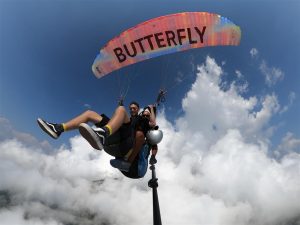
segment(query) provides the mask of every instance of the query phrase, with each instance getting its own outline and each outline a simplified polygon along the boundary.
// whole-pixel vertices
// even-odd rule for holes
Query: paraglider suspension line
[[[161,89],[158,94],[155,105],[157,106],[161,105],[159,104],[165,102],[166,98],[165,100],[165,96],[167,92],[167,91],[163,89]]]

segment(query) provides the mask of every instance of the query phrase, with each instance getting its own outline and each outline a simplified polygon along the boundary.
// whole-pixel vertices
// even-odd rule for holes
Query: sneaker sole
[[[87,140],[92,147],[98,150],[102,150],[103,148],[103,146],[99,140],[98,141],[99,137],[97,135],[90,126],[84,123],[82,123],[81,125],[80,123],[79,130],[80,134]]]
[[[42,119],[38,118],[37,120],[38,124],[42,130],[48,134],[50,136],[55,139],[59,138],[57,137],[59,136],[48,127],[48,126]]]

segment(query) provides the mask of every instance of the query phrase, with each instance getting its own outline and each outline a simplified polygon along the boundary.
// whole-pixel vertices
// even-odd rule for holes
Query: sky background
[[[277,224],[300,225],[300,207],[297,201],[300,196],[300,63],[300,2],[295,0],[281,1],[185,1],[173,0],[159,1],[115,0],[105,1],[0,1],[0,222],[4,224],[152,224],[152,214],[151,190],[146,186],[151,173],[137,182],[125,178],[109,165],[110,156],[92,149],[79,135],[78,131],[66,132],[57,140],[53,140],[40,130],[35,120],[40,117],[52,122],[64,122],[88,109],[111,115],[116,106],[119,94],[128,90],[124,104],[136,99],[142,105],[153,103],[160,88],[168,88],[167,96],[158,116],[159,125],[164,132],[164,139],[159,147],[157,171],[163,224]],[[100,48],[123,31],[146,20],[163,15],[187,11],[203,11],[216,13],[228,18],[242,29],[241,46],[213,47],[199,49],[163,56],[123,68],[101,79],[96,79],[91,70],[91,65]]]

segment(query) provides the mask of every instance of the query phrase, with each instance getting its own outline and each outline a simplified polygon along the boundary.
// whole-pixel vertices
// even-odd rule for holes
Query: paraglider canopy
[[[209,46],[228,45],[239,45],[241,36],[240,28],[226,18],[216,14],[204,12],[184,12],[155,18],[137,25],[123,32],[118,36],[109,41],[100,51],[92,66],[92,70],[96,77],[100,78],[111,72],[119,69],[125,66],[129,65],[155,57],[171,53]]]

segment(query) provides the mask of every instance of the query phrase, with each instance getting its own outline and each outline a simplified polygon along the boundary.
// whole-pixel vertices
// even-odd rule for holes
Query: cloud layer
[[[245,99],[241,94],[241,88],[235,81],[225,91],[222,82],[223,69],[212,58],[207,57],[206,62],[198,67],[197,77],[182,102],[184,114],[173,124],[167,120],[163,112],[159,113],[158,120],[160,127],[164,132],[164,139],[159,148],[157,175],[159,179],[159,197],[163,224],[182,224],[247,225],[261,224],[268,225],[300,225],[300,206],[298,202],[300,195],[300,140],[289,132],[276,150],[281,157],[275,159],[271,157],[269,146],[272,127],[269,123],[273,115],[283,112],[276,95],[272,93],[258,99],[255,95]],[[94,150],[78,135],[70,139],[70,148],[63,146],[59,149],[53,150],[52,154],[41,145],[36,143],[30,144],[14,131],[7,120],[1,118],[0,123],[3,130],[0,135],[0,216],[1,224],[48,224],[114,224],[127,225],[152,224],[152,203],[151,190],[146,186],[151,172],[142,180],[131,180],[123,177],[120,173],[109,166],[110,155]],[[10,130],[11,134],[8,138],[6,130]]]

